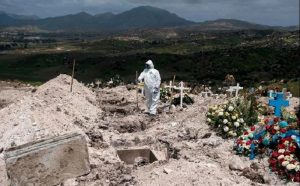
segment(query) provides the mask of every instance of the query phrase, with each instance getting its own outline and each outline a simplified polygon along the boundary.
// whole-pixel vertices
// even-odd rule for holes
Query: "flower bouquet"
[[[225,103],[220,105],[216,105],[210,108],[207,114],[207,123],[218,132],[218,134],[224,137],[224,138],[235,137],[241,135],[244,131],[247,125],[244,120],[243,115],[244,114],[240,112],[237,107],[233,101],[229,102],[225,102]]]
[[[297,136],[290,136],[292,137],[287,137],[280,140],[276,150],[274,150],[269,160],[270,167],[272,171],[279,175],[282,178],[296,182],[300,182],[300,157],[299,146],[298,148],[296,141],[295,143],[296,137]]]

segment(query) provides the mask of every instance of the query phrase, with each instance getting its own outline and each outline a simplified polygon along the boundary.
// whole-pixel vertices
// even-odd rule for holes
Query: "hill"
[[[73,32],[109,32],[122,31],[138,29],[148,29],[167,28],[176,31],[180,30],[187,31],[205,31],[228,30],[296,30],[300,28],[295,26],[287,27],[277,27],[257,24],[239,20],[229,19],[221,19],[196,23],[182,18],[175,14],[162,9],[149,6],[141,6],[119,14],[114,14],[109,12],[101,14],[91,15],[85,12],[56,17],[46,18],[41,19],[36,16],[28,16],[9,14],[4,12],[0,12],[0,28],[15,27],[35,27],[42,30],[52,31]]]
[[[5,13],[0,14],[0,27],[15,26],[36,26],[43,30],[56,31],[77,31],[81,32],[90,31],[96,32],[107,31],[114,31],[131,29],[136,28],[152,28],[165,27],[176,26],[189,25],[195,23],[181,18],[175,14],[169,12],[165,10],[153,7],[147,6],[141,6],[117,15],[110,13],[98,14],[94,16],[89,14],[85,12],[81,12],[77,14],[68,15],[64,16],[41,19],[33,20],[22,20],[14,16],[10,16]]]

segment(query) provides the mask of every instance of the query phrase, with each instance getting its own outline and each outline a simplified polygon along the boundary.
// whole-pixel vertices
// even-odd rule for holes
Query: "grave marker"
[[[273,100],[269,100],[269,106],[273,106],[275,109],[275,113],[274,115],[278,117],[281,117],[281,107],[285,107],[289,106],[289,101],[285,100],[284,98],[284,94],[282,93],[277,93],[275,99]]]
[[[8,176],[12,185],[16,186],[33,185],[43,185],[48,186],[57,185],[68,179],[88,174],[90,170],[88,151],[86,141],[84,136],[80,134],[69,134],[65,135],[27,144],[17,147],[9,149],[5,152],[5,160]]]
[[[190,90],[190,88],[186,88],[184,87],[184,83],[181,81],[179,85],[180,85],[180,87],[176,87],[173,89],[180,90],[180,107],[183,107],[183,96],[184,98],[183,91],[186,90]]]
[[[237,99],[238,95],[239,90],[243,90],[243,87],[240,87],[240,85],[238,82],[236,86],[233,86],[231,87],[234,92],[235,90],[235,96]]]
[[[274,98],[276,96],[276,92],[273,91],[275,90],[269,90],[268,93],[268,97],[270,98]]]

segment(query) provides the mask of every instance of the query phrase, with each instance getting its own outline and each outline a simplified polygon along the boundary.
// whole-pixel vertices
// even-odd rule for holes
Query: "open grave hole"
[[[121,161],[123,161],[127,164],[141,166],[153,163],[153,162],[158,161],[158,159],[154,153],[149,148],[146,148],[142,149],[133,149],[117,150],[117,154]]]

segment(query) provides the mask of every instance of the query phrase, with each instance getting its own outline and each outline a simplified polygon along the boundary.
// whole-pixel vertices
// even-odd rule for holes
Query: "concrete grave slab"
[[[117,154],[121,161],[123,161],[127,164],[134,164],[141,159],[142,159],[147,163],[152,163],[156,161],[161,161],[166,160],[166,153],[162,151],[157,151],[149,149],[151,148],[146,148],[147,147],[143,148],[127,149],[121,149],[117,150]]]
[[[68,179],[88,174],[90,170],[89,159],[87,145],[84,135],[79,134],[69,134],[44,140],[27,144],[17,147],[9,149],[5,152],[5,158],[7,173],[11,186],[23,186],[36,185],[51,186],[59,184]]]

